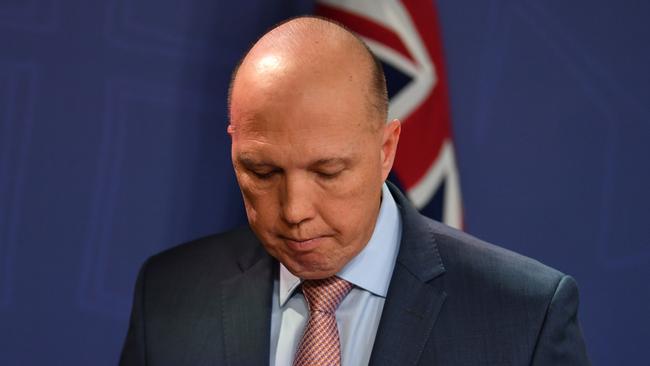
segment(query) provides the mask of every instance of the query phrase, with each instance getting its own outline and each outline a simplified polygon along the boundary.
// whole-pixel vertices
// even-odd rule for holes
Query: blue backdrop
[[[225,229],[242,222],[244,215],[229,161],[229,142],[226,132],[226,90],[230,71],[249,44],[270,25],[288,16],[312,11],[310,1],[118,0],[3,0],[0,4],[0,365],[115,365],[125,335],[134,279],[139,266],[148,255],[186,240]],[[650,109],[650,52],[649,1],[565,1],[438,0],[451,90],[452,115],[468,232],[540,260],[576,277],[581,291],[581,319],[591,357],[596,365],[647,364],[647,348],[650,343],[650,193]]]

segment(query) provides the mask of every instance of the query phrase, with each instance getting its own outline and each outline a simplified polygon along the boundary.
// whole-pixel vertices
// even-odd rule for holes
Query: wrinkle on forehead
[[[332,159],[348,157],[354,153],[360,146],[375,143],[374,139],[369,139],[369,135],[349,134],[346,128],[335,127],[331,128],[324,124],[305,123],[301,126],[269,123],[267,124],[254,122],[246,125],[243,129],[237,131],[236,138],[233,138],[233,155],[237,157],[242,155],[270,161],[286,161],[301,162],[300,166],[317,161],[324,162]]]

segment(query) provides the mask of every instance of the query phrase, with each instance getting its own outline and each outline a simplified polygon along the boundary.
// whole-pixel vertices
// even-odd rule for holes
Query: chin
[[[322,279],[334,276],[338,272],[321,272],[317,271],[315,272],[307,272],[298,276],[299,277],[303,279],[309,280],[313,280]]]
[[[325,268],[317,266],[311,265],[301,265],[299,264],[294,266],[283,263],[288,270],[296,276],[301,278],[310,280],[327,278],[336,275],[340,269],[332,268]]]

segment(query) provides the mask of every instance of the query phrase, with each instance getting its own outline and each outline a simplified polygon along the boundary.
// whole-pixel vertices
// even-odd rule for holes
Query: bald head
[[[251,93],[256,89],[271,95],[281,95],[288,91],[298,92],[307,85],[314,83],[320,83],[333,88],[354,86],[364,98],[364,103],[359,108],[365,108],[373,125],[378,126],[386,122],[388,105],[385,78],[380,64],[365,44],[356,36],[339,24],[326,19],[310,16],[306,16],[289,20],[274,27],[257,41],[244,57],[234,71],[229,90],[229,109],[231,124],[236,124],[240,105],[238,95]]]

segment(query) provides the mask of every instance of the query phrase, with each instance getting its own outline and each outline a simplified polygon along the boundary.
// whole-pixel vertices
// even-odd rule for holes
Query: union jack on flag
[[[451,131],[447,82],[444,67],[437,15],[432,0],[318,0],[316,7],[316,14],[335,20],[345,25],[363,39],[382,63],[387,79],[389,99],[389,120],[398,119],[402,122],[402,129],[391,180],[403,189],[414,204],[426,215],[460,229],[463,224],[462,199]]]

